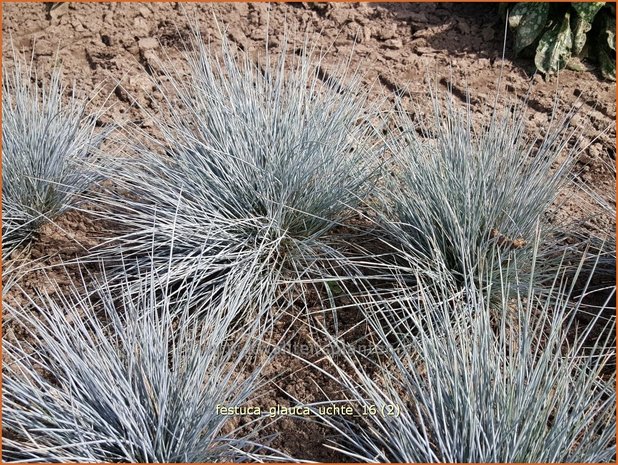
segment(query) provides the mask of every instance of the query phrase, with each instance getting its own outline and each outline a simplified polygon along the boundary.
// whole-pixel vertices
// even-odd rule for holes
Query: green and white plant
[[[545,74],[553,74],[566,67],[580,70],[583,66],[579,60],[583,58],[589,58],[598,63],[602,77],[615,81],[616,64],[615,59],[615,4],[610,2],[531,2],[527,3],[501,4],[510,6],[508,17],[509,26],[515,30],[515,55],[533,56],[536,69]]]

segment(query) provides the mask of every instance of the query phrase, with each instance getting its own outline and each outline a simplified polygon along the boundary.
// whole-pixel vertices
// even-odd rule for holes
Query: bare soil
[[[533,91],[528,101],[529,129],[531,136],[541,136],[547,125],[557,95],[563,108],[569,109],[578,101],[584,105],[577,119],[586,144],[576,167],[576,180],[587,184],[615,209],[615,182],[616,94],[615,83],[602,80],[596,69],[580,72],[565,70],[557,77],[546,80],[534,74],[532,61],[514,58],[510,38],[506,41],[506,55],[503,60],[504,22],[498,15],[497,4],[405,3],[103,3],[3,3],[3,66],[11,66],[14,51],[32,56],[39,75],[47,78],[53,66],[60,61],[66,83],[73,83],[80,95],[92,97],[92,108],[109,107],[98,123],[103,126],[111,123],[134,124],[156,136],[152,119],[156,117],[157,107],[152,78],[160,75],[160,60],[170,60],[182,68],[182,59],[192,20],[216,48],[223,33],[243,50],[263,54],[267,47],[274,52],[280,51],[285,36],[298,43],[307,42],[327,52],[323,71],[335,70],[350,56],[352,66],[362,69],[365,84],[374,86],[376,103],[384,97],[388,106],[398,94],[418,105],[417,111],[428,111],[426,77],[434,77],[442,89],[452,86],[455,96],[464,101],[469,90],[473,110],[481,123],[486,115],[485,103],[492,104],[501,75],[503,91],[522,96],[533,83]],[[323,400],[323,390],[336,390],[324,375],[309,371],[293,358],[280,355],[264,372],[277,380],[263,392],[259,405],[292,405],[288,393],[305,402]],[[273,445],[298,458],[321,461],[344,461],[345,457],[324,447],[329,435],[323,427],[282,416],[269,430],[279,434]],[[64,258],[78,253],[82,245],[91,246],[96,224],[74,212],[64,217],[54,226],[45,227],[31,248],[33,260],[53,253]],[[588,227],[614,236],[616,221],[571,187],[560,195],[560,205],[554,213],[556,220],[591,217]],[[46,285],[41,273],[31,273],[21,282],[25,289]]]

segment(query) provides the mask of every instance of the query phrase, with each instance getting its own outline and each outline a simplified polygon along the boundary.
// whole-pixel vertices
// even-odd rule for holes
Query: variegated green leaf
[[[520,24],[523,17],[531,12],[534,8],[534,4],[530,3],[517,3],[511,10],[509,14],[509,26],[514,29],[519,27]]]
[[[573,30],[573,55],[578,55],[582,52],[587,40],[587,34],[590,30],[595,17],[598,12],[605,4],[605,2],[592,2],[590,3],[574,2],[570,4],[577,13]]]
[[[608,15],[605,30],[606,35],[607,33],[607,43],[611,50],[615,51],[615,37],[616,23],[615,16]]]
[[[570,4],[576,12],[578,17],[590,24],[592,24],[593,20],[598,11],[605,5],[605,2],[574,2]]]
[[[515,53],[518,54],[525,48],[535,42],[542,32],[546,24],[549,11],[549,3],[527,3],[527,12],[521,17],[516,31],[515,44]]]
[[[573,44],[572,33],[570,27],[570,14],[566,13],[562,21],[556,24],[541,37],[535,56],[535,64],[538,70],[546,74],[550,74],[554,73],[560,69],[564,68],[570,57]]]
[[[616,63],[614,59],[604,50],[599,50],[599,60],[601,73],[604,78],[609,80],[616,81]]]
[[[587,70],[587,67],[580,59],[573,57],[566,63],[566,68],[569,69],[582,72]]]
[[[581,17],[577,17],[575,23],[573,30],[573,44],[572,55],[579,55],[582,51],[586,43],[587,39],[587,34],[590,30],[592,26],[590,23]]]

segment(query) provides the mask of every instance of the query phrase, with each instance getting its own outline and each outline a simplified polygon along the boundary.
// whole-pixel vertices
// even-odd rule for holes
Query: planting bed
[[[166,140],[158,121],[170,112],[160,90],[171,90],[175,71],[186,77],[188,67],[183,50],[195,49],[191,28],[197,25],[204,39],[210,42],[215,55],[222,49],[222,36],[252,59],[263,60],[266,48],[275,56],[283,49],[294,57],[306,41],[324,55],[318,74],[321,82],[336,78],[349,58],[349,70],[358,70],[362,78],[359,89],[366,90],[372,122],[377,124],[401,96],[401,104],[418,121],[433,111],[433,101],[428,95],[428,76],[439,93],[451,89],[456,105],[464,105],[468,91],[476,131],[490,124],[490,110],[498,89],[505,96],[522,96],[533,86],[525,107],[526,135],[542,138],[551,121],[552,109],[558,95],[560,108],[582,107],[571,123],[580,131],[582,148],[573,162],[574,181],[563,185],[552,207],[543,215],[556,228],[572,221],[571,231],[585,237],[594,236],[611,243],[615,233],[615,163],[616,114],[615,83],[602,80],[598,72],[566,70],[547,80],[533,73],[531,61],[513,58],[511,39],[506,40],[506,58],[502,59],[504,25],[493,4],[407,3],[299,3],[279,4],[223,3],[3,3],[3,66],[13,69],[15,53],[31,58],[40,81],[49,80],[55,65],[60,64],[62,82],[75,86],[78,97],[91,99],[87,107],[92,111],[103,109],[95,122],[99,131],[116,126],[120,138],[109,137],[100,152],[112,162],[135,156],[121,141],[126,127],[136,128],[129,136],[163,153],[159,141]],[[289,416],[284,408],[339,398],[357,387],[360,395],[377,400],[355,384],[361,376],[373,377],[375,366],[368,363],[355,372],[352,359],[334,356],[340,363],[336,370],[325,355],[336,329],[346,343],[358,342],[394,315],[398,315],[406,305],[387,305],[379,323],[364,320],[358,308],[365,297],[345,296],[346,284],[315,282],[301,293],[296,287],[272,299],[273,308],[284,308],[271,328],[257,330],[268,346],[280,344],[279,353],[246,358],[262,366],[263,383],[249,397],[249,404],[261,407],[261,414],[276,409],[257,439],[273,436],[269,446],[292,458],[317,461],[354,461],[350,456],[323,446],[342,441],[340,426],[312,420],[314,415],[297,409]],[[110,217],[91,212],[106,210],[96,197],[85,205],[87,210],[64,213],[38,231],[25,255],[24,275],[3,296],[4,302],[16,308],[29,306],[25,295],[48,291],[52,300],[91,283],[90,275],[77,285],[83,270],[74,263],[61,267],[56,265],[85,256],[103,242],[101,236],[126,232]],[[329,234],[345,236],[359,230],[372,230],[378,204],[371,200]],[[31,338],[13,314],[3,313],[3,338],[10,343]],[[511,251],[526,247],[534,238],[520,239],[514,234],[491,229],[491,239]],[[357,245],[378,254],[384,245],[374,236],[370,242],[364,237],[353,239],[349,255],[358,255]],[[237,413],[224,430],[253,421],[257,412],[231,408],[216,411]],[[348,406],[328,405],[319,411],[326,417],[348,415]],[[228,361],[243,380],[252,377],[253,367]],[[339,309],[336,322],[324,308],[333,293]],[[413,320],[402,324],[411,335],[428,321]],[[450,295],[436,307],[464,309]],[[377,373],[374,380],[377,384],[398,381]],[[607,275],[615,275],[615,262],[599,280],[608,286]],[[85,267],[97,275],[99,255]],[[233,250],[216,267],[224,273]],[[398,456],[377,450],[372,453],[379,459]],[[410,360],[395,358],[394,373]],[[476,332],[491,326],[489,322],[474,322]],[[122,178],[120,190],[131,187],[129,178]],[[397,125],[388,119],[384,133]],[[256,335],[240,333],[241,342]],[[547,171],[564,161],[564,153]],[[237,331],[238,320],[225,330]],[[418,308],[429,308],[429,296]],[[383,176],[371,181],[382,186]],[[477,304],[489,307],[489,298]],[[371,416],[372,403],[364,405]],[[264,293],[273,292],[264,282]],[[401,405],[376,407],[400,409]],[[319,324],[333,334],[322,333]],[[240,342],[233,350],[245,350]],[[293,60],[284,65],[292,69]]]

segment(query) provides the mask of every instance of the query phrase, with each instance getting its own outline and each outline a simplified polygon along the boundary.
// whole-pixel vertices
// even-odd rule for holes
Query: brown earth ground
[[[204,36],[219,44],[219,28],[242,49],[257,53],[265,50],[267,27],[269,49],[278,52],[286,33],[293,40],[304,40],[328,50],[324,70],[335,69],[351,54],[352,66],[361,65],[365,83],[374,87],[376,101],[385,96],[389,104],[397,92],[418,105],[421,112],[430,108],[426,97],[426,76],[435,77],[440,87],[454,86],[455,94],[464,100],[466,88],[470,91],[473,110],[481,122],[486,115],[481,104],[493,102],[501,72],[506,92],[522,96],[532,83],[534,87],[528,103],[529,134],[539,137],[547,125],[556,94],[568,110],[578,100],[584,105],[577,119],[586,144],[576,167],[577,181],[585,182],[615,210],[615,83],[603,81],[593,67],[583,72],[567,70],[547,81],[533,74],[530,60],[514,59],[509,38],[504,61],[502,57],[504,25],[494,4],[408,3],[290,3],[286,4],[212,3],[3,3],[3,66],[11,66],[14,51],[32,56],[40,76],[48,77],[53,64],[59,59],[67,84],[72,82],[84,97],[99,89],[92,105],[110,107],[99,123],[105,125],[113,122],[134,124],[156,135],[148,112],[156,112],[156,99],[151,78],[159,73],[159,59],[169,59],[181,66],[183,41],[189,35],[188,18],[196,19]],[[263,392],[259,405],[291,404],[286,392],[305,402],[324,399],[320,389],[337,390],[325,377],[307,371],[299,361],[282,355],[266,371],[267,376],[277,376],[277,387],[271,386]],[[283,416],[268,429],[279,434],[273,445],[297,458],[321,461],[342,461],[346,458],[323,447],[329,433],[321,427]],[[59,228],[51,226],[44,229],[32,248],[32,259],[55,254],[66,258],[80,252],[76,241],[89,247],[96,224],[73,212],[58,221]],[[556,220],[588,217],[602,211],[571,187],[560,195],[560,207],[555,210]],[[586,227],[611,236],[615,234],[615,218],[605,213],[590,218]],[[26,289],[46,285],[38,272],[27,275],[21,284]],[[301,330],[297,340],[311,344]]]

